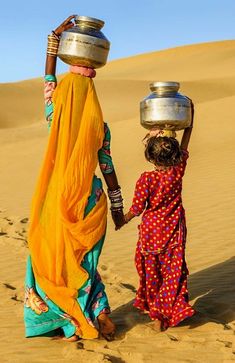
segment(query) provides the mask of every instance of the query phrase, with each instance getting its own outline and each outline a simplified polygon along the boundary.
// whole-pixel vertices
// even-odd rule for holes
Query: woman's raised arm
[[[48,44],[46,61],[45,70],[45,75],[55,75],[56,69],[57,52],[60,36],[62,32],[74,26],[74,24],[71,19],[74,19],[75,15],[71,15],[51,33],[52,34],[48,36]]]
[[[75,16],[73,15],[69,17],[51,33],[48,37],[47,54],[46,58],[45,71],[44,96],[45,106],[45,116],[48,123],[48,128],[50,129],[53,116],[54,108],[52,97],[55,89],[57,85],[57,80],[55,75],[56,71],[57,53],[61,33],[65,30],[70,28],[74,26],[72,20]]]

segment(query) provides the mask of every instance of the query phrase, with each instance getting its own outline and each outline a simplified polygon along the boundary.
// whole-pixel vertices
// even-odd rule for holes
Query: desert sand
[[[142,171],[151,168],[144,159],[141,140],[146,132],[139,124],[139,101],[149,93],[148,83],[158,80],[173,80],[181,82],[181,91],[194,100],[196,112],[194,129],[190,149],[190,157],[184,180],[183,198],[186,211],[188,231],[187,246],[187,259],[190,272],[189,283],[190,299],[198,314],[177,327],[158,334],[151,329],[148,317],[139,315],[131,304],[139,282],[133,261],[137,235],[138,220],[133,221],[116,233],[109,215],[107,236],[100,263],[100,272],[104,280],[113,311],[112,316],[118,327],[117,339],[112,342],[99,340],[68,343],[40,337],[31,339],[24,339],[23,313],[25,261],[28,253],[27,244],[27,233],[30,202],[48,136],[46,124],[43,118],[43,78],[0,85],[0,102],[1,106],[0,121],[0,247],[1,269],[0,281],[1,297],[1,338],[0,342],[1,362],[39,363],[48,362],[91,362],[138,363],[147,362],[170,363],[174,362],[191,363],[231,363],[235,361],[235,267],[234,246],[235,224],[235,157],[234,125],[235,113],[235,40],[187,46],[126,58],[110,62],[99,71],[95,81],[105,118],[109,123],[112,134],[112,155],[125,200],[125,210],[130,206],[135,182]]]

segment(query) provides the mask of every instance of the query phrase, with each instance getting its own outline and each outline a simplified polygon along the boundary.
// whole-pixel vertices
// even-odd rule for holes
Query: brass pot
[[[150,84],[150,90],[153,92],[145,98],[140,102],[140,113],[141,125],[146,128],[149,129],[156,127],[167,130],[172,130],[176,131],[190,126],[192,120],[191,109],[191,103],[189,99],[185,96],[177,92],[179,91],[180,85],[178,82],[154,82]]]
[[[104,26],[104,21],[97,19],[85,16],[76,16],[75,21],[75,26],[67,30],[62,33],[59,46],[58,53],[59,58],[66,63],[72,65],[79,65],[94,68],[100,68],[106,64],[110,46],[110,42],[108,40],[100,30]]]

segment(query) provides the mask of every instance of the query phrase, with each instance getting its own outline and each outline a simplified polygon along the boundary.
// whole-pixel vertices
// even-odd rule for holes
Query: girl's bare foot
[[[153,329],[157,332],[161,332],[162,330],[162,322],[159,320],[155,320],[153,325]]]
[[[109,318],[108,314],[102,313],[98,316],[99,331],[101,336],[105,338],[107,341],[111,341],[114,340],[115,334],[115,326],[111,319]]]
[[[165,330],[164,327],[164,325],[162,321],[158,320],[155,320],[150,323],[146,325],[148,326],[152,329],[157,333],[159,333]]]

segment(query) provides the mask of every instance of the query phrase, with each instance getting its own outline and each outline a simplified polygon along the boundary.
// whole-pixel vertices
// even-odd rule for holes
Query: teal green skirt
[[[27,262],[25,285],[26,295],[25,293],[24,320],[26,333],[26,337],[30,337],[42,335],[49,336],[55,335],[58,328],[62,328],[65,336],[69,337],[75,334],[76,328],[74,324],[73,319],[50,300],[38,285],[33,272],[31,258],[29,255]],[[98,315],[102,312],[109,313],[110,309],[104,285],[97,270],[98,261],[104,242],[105,234],[97,243],[90,252],[86,254],[82,263],[82,267],[88,272],[89,278],[78,292],[77,300],[88,322],[93,325]],[[101,180],[94,175],[92,190],[85,212],[85,216],[92,210],[100,196],[103,193]],[[33,309],[30,305],[30,296],[36,293],[45,302],[48,308],[47,311]]]

